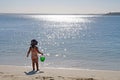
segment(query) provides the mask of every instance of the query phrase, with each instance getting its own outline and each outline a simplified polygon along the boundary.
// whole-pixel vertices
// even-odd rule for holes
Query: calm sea
[[[27,66],[31,66],[31,62],[30,57],[26,59],[26,54],[30,45],[30,40],[35,39],[39,42],[38,46],[40,51],[42,51],[46,56],[46,60],[44,63],[44,67],[68,68],[92,69],[105,70],[120,70],[120,16],[116,16],[96,15],[32,15],[4,14],[0,14],[0,65],[10,65]]]

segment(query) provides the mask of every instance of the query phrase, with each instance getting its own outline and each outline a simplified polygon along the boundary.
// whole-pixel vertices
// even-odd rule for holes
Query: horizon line
[[[4,12],[0,12],[0,14],[12,14],[21,15],[19,14],[24,15],[102,15],[112,13],[120,13],[120,12],[111,12],[99,13],[33,13],[35,12],[31,13],[12,13]]]
[[[30,15],[28,14],[32,15],[36,15],[34,14],[39,15],[94,15],[105,14],[107,13],[33,13],[35,12],[31,13],[9,13],[5,12],[7,13],[3,12],[0,12],[0,14],[19,14]]]

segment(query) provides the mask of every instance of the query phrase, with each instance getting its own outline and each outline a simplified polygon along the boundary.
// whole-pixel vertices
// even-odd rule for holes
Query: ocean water
[[[120,70],[120,16],[95,15],[31,15],[11,14],[0,14],[0,65],[10,65],[27,66],[31,66],[31,64],[30,55],[28,59],[26,56],[27,52],[30,45],[30,40],[35,39],[39,42],[38,46],[40,51],[44,53],[46,57],[46,61],[44,63],[44,67],[68,68],[70,68],[89,69],[106,70]]]

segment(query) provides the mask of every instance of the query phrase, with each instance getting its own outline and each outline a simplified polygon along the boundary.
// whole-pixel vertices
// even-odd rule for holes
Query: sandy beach
[[[56,68],[58,69],[54,68],[42,68],[39,72],[33,71],[35,72],[31,71],[31,67],[17,66],[16,66],[0,65],[0,80],[120,80],[120,71],[113,71],[97,70],[91,70],[75,69],[64,69]]]

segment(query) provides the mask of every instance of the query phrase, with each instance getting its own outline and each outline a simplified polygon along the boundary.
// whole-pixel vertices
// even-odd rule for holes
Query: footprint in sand
[[[37,76],[39,77],[35,77],[35,79],[47,80],[56,80],[52,77],[45,77]]]
[[[14,77],[14,75],[4,75],[4,77]]]
[[[0,72],[0,74],[5,74],[2,72]]]
[[[92,78],[74,78],[68,77],[69,80],[96,80]]]
[[[0,76],[1,76],[5,73],[2,72],[0,72]]]

